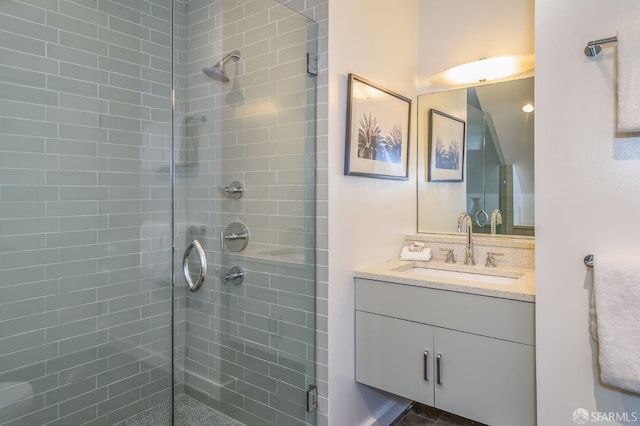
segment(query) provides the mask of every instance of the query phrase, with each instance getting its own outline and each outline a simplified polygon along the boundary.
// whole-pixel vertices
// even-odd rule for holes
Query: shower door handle
[[[476,224],[480,227],[483,228],[487,223],[489,219],[488,213],[483,209],[482,209],[478,211],[477,211],[475,215]]]
[[[197,292],[203,284],[206,276],[207,268],[207,264],[205,252],[200,243],[196,240],[192,240],[185,250],[183,261],[183,274],[191,292]],[[189,256],[194,248],[198,256],[200,264],[200,273],[198,278],[195,283],[192,279],[189,268]]]

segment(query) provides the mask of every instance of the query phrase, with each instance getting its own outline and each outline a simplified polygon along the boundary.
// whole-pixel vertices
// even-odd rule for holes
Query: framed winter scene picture
[[[463,182],[463,172],[465,145],[465,122],[462,120],[440,111],[430,108],[429,113],[428,142],[428,180],[433,182],[437,181],[444,182]]]
[[[408,180],[409,139],[411,100],[356,75],[349,74],[347,113],[347,123],[344,174],[378,178],[404,180]]]

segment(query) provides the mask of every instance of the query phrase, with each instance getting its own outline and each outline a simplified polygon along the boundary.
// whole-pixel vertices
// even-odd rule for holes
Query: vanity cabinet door
[[[434,401],[434,370],[432,345],[434,328],[426,325],[356,310],[356,381],[433,407]]]
[[[535,370],[534,347],[527,345],[445,329],[435,328],[434,337],[435,356],[440,355],[440,384],[435,384],[435,407],[494,426],[507,425],[535,425]]]

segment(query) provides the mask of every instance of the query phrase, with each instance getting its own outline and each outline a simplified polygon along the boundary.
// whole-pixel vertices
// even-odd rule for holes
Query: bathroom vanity
[[[427,262],[392,261],[357,271],[355,275],[356,317],[356,381],[403,397],[490,425],[535,425],[535,361],[534,318],[535,278],[533,269],[503,266],[495,268],[446,263],[442,260],[437,259]]]

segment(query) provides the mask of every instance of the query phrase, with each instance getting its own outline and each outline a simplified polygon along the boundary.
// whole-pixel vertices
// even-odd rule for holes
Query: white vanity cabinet
[[[356,282],[356,381],[428,405],[491,425],[535,425],[534,303],[358,278]]]
[[[356,381],[381,389],[430,406],[434,406],[434,370],[431,360],[433,353],[433,327],[422,324],[356,310]]]

